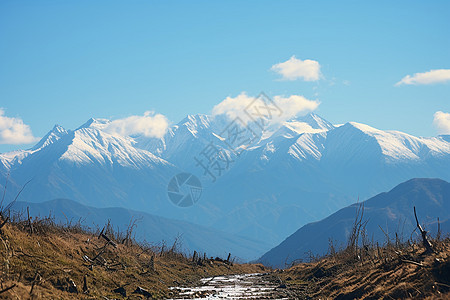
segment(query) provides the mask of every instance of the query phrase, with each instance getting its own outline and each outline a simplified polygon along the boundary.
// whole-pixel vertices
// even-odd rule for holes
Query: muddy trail
[[[201,279],[197,286],[185,287],[172,287],[171,289],[174,295],[172,299],[291,299],[296,298],[295,293],[286,286],[276,274],[272,273],[256,273],[252,274],[231,275],[211,277]]]

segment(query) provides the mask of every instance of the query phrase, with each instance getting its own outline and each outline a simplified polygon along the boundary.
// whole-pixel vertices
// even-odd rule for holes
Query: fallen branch
[[[87,255],[85,255],[81,258],[83,258],[84,261],[85,259],[85,261],[90,263],[94,263],[94,261],[90,259]]]
[[[402,259],[401,261],[405,263],[408,263],[416,265],[421,267],[425,267],[428,268],[428,266],[426,266],[421,263],[415,262],[416,261],[406,260]]]
[[[38,256],[28,254],[26,253],[22,251],[24,250],[17,250],[16,252],[21,255],[31,258],[36,259],[44,263],[47,263],[47,261],[46,261],[42,258]]]
[[[36,274],[32,283],[31,289],[29,294],[31,295],[33,292],[35,286],[37,282],[41,280],[41,277],[39,273],[37,271]]]
[[[433,282],[437,285],[443,286],[449,288],[450,288],[450,285],[444,284],[445,283]]]
[[[83,284],[83,292],[84,294],[88,294],[89,292],[89,290],[87,282],[87,275],[84,275]]]
[[[15,285],[17,284],[13,284],[13,285],[4,289],[0,291],[0,295],[1,294],[17,286]]]
[[[104,239],[115,248],[117,248],[117,244],[113,241],[107,236],[104,234],[105,226],[100,233],[98,237],[99,240],[102,237]]]

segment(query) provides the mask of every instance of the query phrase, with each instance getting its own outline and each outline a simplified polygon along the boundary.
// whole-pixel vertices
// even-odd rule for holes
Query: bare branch
[[[414,213],[417,225],[417,227],[421,233],[422,237],[422,242],[425,248],[426,248],[426,252],[433,253],[434,251],[432,247],[432,245],[429,241],[426,235],[427,233],[428,232],[424,230],[420,224],[417,217],[415,205],[414,208]]]

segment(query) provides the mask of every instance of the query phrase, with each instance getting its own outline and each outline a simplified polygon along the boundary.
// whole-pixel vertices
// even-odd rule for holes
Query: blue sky
[[[300,95],[321,103],[315,112],[334,123],[356,121],[382,129],[394,129],[421,136],[433,136],[439,133],[432,119],[437,110],[450,114],[450,81],[427,84],[395,84],[406,76],[441,69],[450,70],[450,1],[182,1],[0,1],[0,106],[3,117],[19,119],[28,125],[35,137],[41,137],[57,123],[72,130],[91,117],[119,119],[152,111],[165,116],[172,122],[178,122],[187,114],[210,113],[215,106],[227,97],[236,97],[243,91],[255,96],[262,90],[269,95]],[[279,80],[282,76],[270,68],[274,65],[288,60],[293,56],[300,60],[310,59],[320,63],[320,80]],[[29,147],[29,144],[1,144],[0,152]]]

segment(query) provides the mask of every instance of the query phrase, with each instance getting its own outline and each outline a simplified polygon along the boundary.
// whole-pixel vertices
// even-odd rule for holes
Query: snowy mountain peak
[[[421,137],[416,137],[399,131],[387,130],[380,130],[364,124],[353,122],[349,122],[337,129],[337,131],[343,133],[341,140],[342,142],[344,136],[350,139],[354,139],[361,134],[366,137],[366,142],[370,140],[378,145],[381,151],[381,153],[387,161],[396,162],[408,160],[409,161],[417,161],[428,157],[429,156],[438,156],[450,154],[450,144],[446,140],[439,137],[433,137],[429,138]],[[359,134],[354,133],[359,132]]]
[[[68,134],[68,131],[60,125],[56,124],[51,131],[48,132],[36,145],[31,148],[32,152],[43,148],[55,142],[67,134]]]
[[[60,133],[65,133],[63,134],[67,133],[67,130],[63,127],[57,124],[56,123],[51,131],[56,134],[58,133],[62,134]]]
[[[109,122],[110,124],[110,120],[106,119],[98,118],[90,118],[88,121],[76,129],[76,130],[84,128],[88,128],[103,129]]]
[[[191,132],[197,132],[197,130],[202,129],[208,128],[210,127],[210,123],[211,121],[209,116],[207,115],[201,114],[198,114],[194,115],[187,115],[182,121],[178,123],[178,126],[184,126],[188,128]]]
[[[382,132],[382,131],[365,124],[354,122],[349,122],[343,125],[349,127],[351,126],[355,128],[360,130],[361,131],[368,133],[378,133]]]
[[[291,122],[297,121],[298,122],[303,122],[307,124],[312,128],[315,129],[330,130],[335,128],[332,124],[325,119],[318,115],[314,113],[310,113],[302,117],[296,118],[291,120]]]
[[[319,116],[313,113],[309,113],[308,115],[301,117],[296,117],[284,122],[277,130],[276,129],[270,137],[270,141],[279,137],[290,138],[297,137],[302,134],[307,133],[318,133],[327,131],[335,128],[331,123]]]
[[[195,125],[201,125],[206,126],[209,124],[210,120],[211,119],[209,115],[201,114],[192,114],[188,115],[179,122],[178,121],[178,125],[188,124]]]
[[[109,134],[94,127],[105,123],[93,121],[90,126],[86,128],[79,128],[73,132],[73,137],[67,147],[67,149],[61,157],[60,160],[74,162],[78,165],[93,163],[103,165],[111,165],[116,164],[136,169],[154,166],[156,164],[168,164],[167,162],[148,151],[135,148],[133,139]]]

